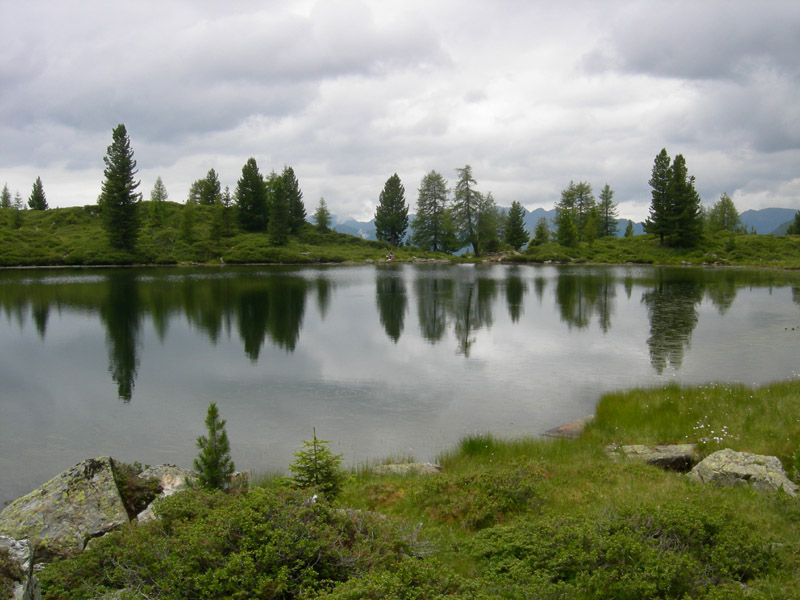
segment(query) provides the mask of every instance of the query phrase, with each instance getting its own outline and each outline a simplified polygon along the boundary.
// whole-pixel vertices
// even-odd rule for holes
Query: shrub
[[[694,502],[621,510],[597,519],[542,520],[498,527],[480,532],[469,544],[469,552],[483,563],[487,576],[535,591],[533,597],[552,595],[557,590],[565,597],[635,599],[696,597],[716,587],[742,583],[769,571],[774,563],[773,551],[767,540],[730,511]]]
[[[428,513],[432,517],[443,522],[454,522],[468,529],[479,529],[501,522],[509,515],[532,505],[537,497],[536,483],[544,477],[541,468],[530,462],[516,461],[504,466],[479,468],[466,475],[442,473],[426,481],[418,492],[417,501]]]
[[[116,461],[112,461],[113,476],[129,518],[133,518],[148,506],[158,495],[162,490],[160,483],[156,478],[143,478],[139,477],[143,469],[140,463],[129,464]]]
[[[66,600],[97,597],[113,590],[136,589],[142,598],[295,598],[380,568],[387,568],[408,554],[408,543],[401,533],[386,519],[372,513],[334,510],[324,501],[305,507],[300,503],[306,496],[289,490],[255,489],[236,498],[219,492],[189,491],[159,501],[156,509],[162,520],[117,531],[100,539],[79,556],[52,563],[40,575],[45,598]]]
[[[11,594],[15,583],[23,581],[23,575],[18,565],[11,558],[8,550],[3,547],[0,551],[0,598],[11,598]]]

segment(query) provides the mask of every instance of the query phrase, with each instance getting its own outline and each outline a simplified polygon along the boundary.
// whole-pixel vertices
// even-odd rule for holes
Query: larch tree
[[[551,234],[548,221],[546,217],[543,216],[539,218],[534,229],[533,244],[538,246],[549,242],[550,240]]]
[[[287,242],[290,230],[291,209],[290,204],[289,191],[287,188],[287,178],[283,175],[279,176],[273,171],[267,179],[267,183],[269,214],[268,232],[272,243],[276,245],[282,245]]]
[[[112,144],[108,147],[104,162],[106,166],[104,170],[105,178],[98,201],[103,218],[103,223],[112,246],[116,248],[132,251],[135,247],[139,231],[138,203],[141,196],[136,190],[141,182],[134,180],[137,172],[136,163],[128,134],[124,125],[120,124],[112,131]]]
[[[624,234],[624,237],[629,238],[629,237],[633,237],[634,233],[634,225],[632,220],[628,220]]]
[[[482,195],[475,188],[478,182],[473,178],[470,164],[464,167],[456,169],[458,177],[454,191],[453,216],[460,235],[461,246],[471,245],[475,256],[480,256],[480,244],[478,226]]]
[[[164,208],[164,204],[168,199],[168,193],[161,177],[158,175],[150,195],[150,199],[151,203],[150,208],[150,213],[151,223],[155,226],[161,226],[163,221]]]
[[[525,228],[524,218],[525,216],[525,210],[518,201],[513,201],[506,219],[504,234],[505,242],[515,250],[518,251],[529,241],[529,235]]]
[[[331,216],[324,198],[321,197],[317,208],[314,214],[315,225],[318,231],[325,233],[330,230]]]
[[[446,220],[452,222],[447,213],[448,192],[447,183],[444,177],[436,171],[431,171],[423,177],[419,188],[415,218],[411,226],[412,230],[411,241],[417,247],[434,252],[445,251]]]
[[[399,177],[396,173],[388,178],[380,195],[374,219],[377,239],[394,247],[402,245],[408,225],[408,207],[405,199],[404,188]]]
[[[599,222],[598,227],[598,233],[600,237],[616,237],[618,232],[618,212],[617,205],[613,200],[614,192],[606,182],[599,195],[599,201],[597,204],[597,209]]]
[[[250,157],[242,168],[242,173],[237,185],[235,194],[239,217],[239,221],[242,229],[253,232],[260,231],[266,231],[268,220],[267,191],[265,182],[260,172],[255,158]]]
[[[198,474],[198,481],[203,488],[210,489],[224,489],[228,484],[235,469],[234,463],[230,455],[230,444],[225,429],[226,421],[220,417],[216,403],[211,402],[208,408],[205,423],[207,434],[197,437],[197,446],[200,452],[193,464]]]
[[[743,228],[739,214],[734,203],[727,193],[723,193],[708,213],[708,228],[711,233],[715,233],[720,231],[739,232],[743,232]]]
[[[48,206],[41,179],[38,176],[32,187],[32,191],[28,201],[29,208],[33,210],[47,210]]]

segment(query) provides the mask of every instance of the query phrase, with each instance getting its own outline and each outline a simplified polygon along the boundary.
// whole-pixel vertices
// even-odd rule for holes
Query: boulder
[[[158,480],[161,486],[162,491],[158,498],[163,498],[188,489],[190,483],[196,476],[195,472],[173,465],[166,464],[150,467],[139,474],[139,478],[154,478]],[[137,515],[137,522],[142,523],[154,520],[156,518],[153,508],[155,500],[149,504],[142,512]]]
[[[639,445],[607,446],[606,450],[610,456],[642,461],[661,468],[682,472],[687,472],[696,464],[695,451],[695,444],[667,444],[653,446]]]
[[[441,472],[441,466],[430,463],[394,463],[375,466],[372,470],[375,475],[384,475],[395,474],[404,475],[412,473],[422,475],[432,475]]]
[[[759,491],[777,491],[782,490],[792,496],[796,495],[798,486],[786,477],[782,465],[777,457],[760,455],[744,452],[739,452],[729,449],[724,449],[713,453],[697,464],[687,476],[696,481],[724,486],[731,486],[750,485]]]
[[[82,551],[89,539],[99,536],[128,522],[128,517],[113,476],[111,459],[106,457],[85,460],[55,477],[36,490],[14,501],[0,513],[0,534],[17,539],[36,539],[36,557],[45,560],[53,556],[68,555]]]

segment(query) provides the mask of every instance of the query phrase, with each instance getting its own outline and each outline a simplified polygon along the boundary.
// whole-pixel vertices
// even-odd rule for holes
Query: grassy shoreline
[[[236,597],[227,586],[236,572],[235,588],[243,597],[355,599],[360,598],[708,598],[800,598],[800,500],[781,493],[764,495],[747,488],[720,488],[692,483],[685,476],[640,463],[609,460],[604,449],[608,443],[643,443],[696,442],[702,456],[724,447],[779,456],[790,478],[800,479],[800,381],[790,380],[753,387],[720,383],[694,386],[671,385],[604,394],[598,402],[595,418],[575,440],[528,437],[501,439],[489,434],[469,436],[439,457],[443,472],[433,476],[377,474],[366,468],[352,473],[337,501],[302,507],[309,492],[292,492],[270,477],[257,482],[241,497],[190,491],[164,504],[165,523],[124,529],[79,557],[47,568],[43,573],[45,598],[81,598],[136,582],[152,597]],[[271,561],[283,555],[295,557],[278,568]],[[270,537],[287,527],[295,533]],[[206,553],[195,566],[195,552]],[[174,570],[182,579],[168,576]]]
[[[212,207],[195,206],[193,226],[188,229],[182,224],[183,205],[166,202],[161,223],[157,226],[144,217],[136,252],[123,252],[110,247],[96,206],[75,207],[23,212],[21,228],[15,229],[11,226],[11,209],[0,209],[0,267],[112,266],[248,264],[288,264],[293,265],[361,263],[385,260],[389,247],[385,244],[335,232],[320,233],[310,224],[285,244],[274,245],[267,234],[238,232],[234,226],[228,236],[212,236]],[[435,260],[447,262],[499,262],[508,263],[707,265],[800,269],[800,236],[777,236],[721,233],[706,235],[697,247],[686,249],[660,247],[656,236],[642,235],[626,238],[604,238],[570,248],[548,243],[529,247],[521,253],[505,251],[489,256],[474,258],[427,252],[409,247],[394,248],[396,262],[413,262],[417,260]],[[142,215],[148,214],[148,202],[142,202]]]

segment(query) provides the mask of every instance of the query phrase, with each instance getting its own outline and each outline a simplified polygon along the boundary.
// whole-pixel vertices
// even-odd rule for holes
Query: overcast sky
[[[130,134],[145,200],[160,174],[173,201],[184,202],[191,183],[214,168],[233,191],[247,157],[255,157],[263,174],[291,165],[298,176],[309,216],[322,196],[339,218],[371,219],[386,178],[398,172],[413,213],[421,176],[434,169],[454,183],[456,168],[470,163],[480,191],[491,191],[500,206],[518,200],[528,208],[551,208],[570,180],[591,182],[596,194],[607,182],[615,192],[621,217],[641,220],[647,215],[650,199],[649,177],[655,155],[665,146],[670,155],[683,154],[705,204],[712,204],[723,191],[731,195],[739,211],[769,207],[800,208],[800,1],[665,1],[365,0],[276,1],[160,0],[152,2],[0,0],[0,140],[0,182],[27,199],[36,176],[41,176],[50,207],[95,204],[103,177],[103,160],[114,126],[124,122]]]

